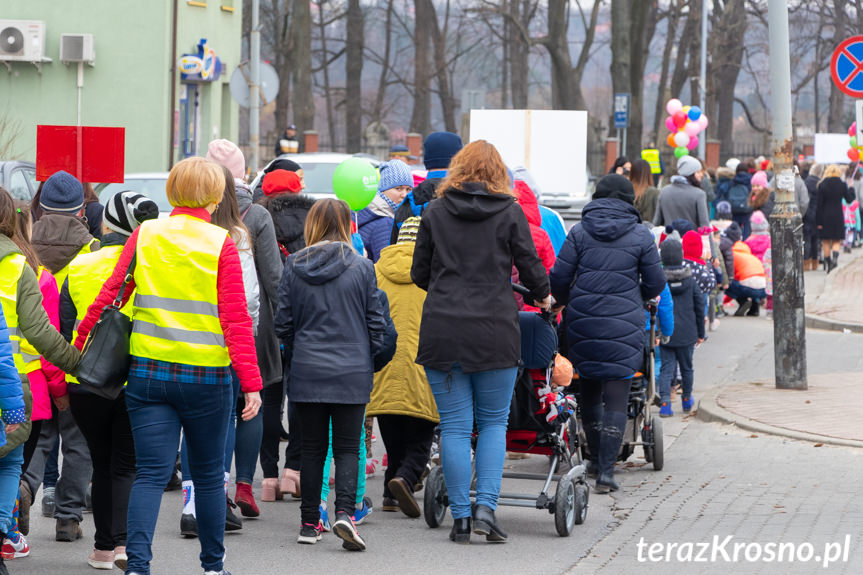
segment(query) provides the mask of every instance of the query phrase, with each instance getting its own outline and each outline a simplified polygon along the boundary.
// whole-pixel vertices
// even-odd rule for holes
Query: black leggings
[[[40,435],[42,423],[42,420],[38,420],[31,423],[31,432],[27,440],[24,445],[22,471],[22,479],[28,468],[36,449]]]
[[[592,460],[597,461],[601,473],[611,473],[618,454],[626,426],[628,402],[631,380],[594,380],[580,379],[582,419]]]
[[[335,511],[354,515],[356,503],[360,439],[364,423],[365,404],[298,403],[295,406],[303,432],[301,488],[302,495],[301,506],[301,522],[316,525],[319,519],[319,508],[323,477],[323,470],[329,446],[329,424],[332,419],[332,439],[333,457],[335,464]]]
[[[260,461],[264,478],[275,478],[279,476],[279,447],[282,428],[282,418],[285,393],[283,383],[276,383],[265,388],[262,393],[263,431],[260,453]],[[299,471],[301,467],[301,451],[302,439],[301,426],[299,422],[292,402],[288,402],[289,440],[285,453],[285,467]]]

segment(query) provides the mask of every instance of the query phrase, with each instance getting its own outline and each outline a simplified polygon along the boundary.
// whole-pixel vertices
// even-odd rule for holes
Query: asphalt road
[[[262,504],[262,518],[247,521],[244,530],[226,535],[227,569],[235,575],[282,573],[318,574],[340,572],[417,574],[436,573],[507,574],[600,573],[863,573],[863,505],[859,496],[859,472],[863,467],[863,455],[858,450],[824,447],[770,437],[755,437],[730,427],[677,416],[665,421],[666,465],[662,473],[651,470],[638,455],[617,470],[624,489],[613,496],[591,494],[588,518],[568,539],[557,536],[551,514],[531,509],[502,508],[498,515],[511,537],[506,545],[491,545],[477,539],[468,547],[448,542],[449,515],[440,529],[429,529],[423,520],[377,510],[360,529],[370,548],[364,554],[342,551],[339,540],[330,534],[314,547],[295,544],[299,526],[299,506],[296,500]],[[824,568],[810,564],[736,563],[732,564],[642,563],[637,560],[637,545],[641,536],[650,542],[708,541],[715,535],[733,534],[747,541],[811,541],[818,544],[842,539],[847,532],[853,537],[849,561]],[[727,318],[696,353],[696,399],[703,388],[744,380],[769,380],[772,374],[772,323],[767,319]],[[86,564],[93,536],[92,516],[86,515],[83,524],[85,538],[75,543],[55,543],[52,520],[40,517],[38,500],[33,509],[30,557],[7,562],[11,573],[24,575],[54,573],[81,575],[95,572]],[[164,496],[154,546],[153,574],[200,574],[197,541],[179,537],[180,494],[175,491]],[[863,335],[809,331],[810,373],[863,370]],[[546,458],[535,456],[528,460],[506,463],[519,470],[543,471]],[[380,470],[368,483],[368,493],[376,504],[381,503],[382,477]],[[539,491],[537,482],[504,480],[504,490]],[[374,443],[375,458],[383,456],[382,444]]]

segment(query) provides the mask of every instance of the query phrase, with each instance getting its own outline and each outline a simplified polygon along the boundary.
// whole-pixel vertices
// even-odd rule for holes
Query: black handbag
[[[130,336],[132,328],[132,320],[120,311],[123,296],[131,278],[137,258],[133,255],[123,283],[114,301],[103,309],[97,322],[92,329],[84,346],[76,377],[84,389],[106,399],[113,400],[120,395],[128,378],[130,363]]]

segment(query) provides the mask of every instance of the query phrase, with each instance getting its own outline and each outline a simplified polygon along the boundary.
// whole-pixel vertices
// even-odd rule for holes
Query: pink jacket
[[[32,421],[47,420],[52,418],[51,405],[51,398],[61,397],[67,394],[65,376],[63,372],[43,358],[40,358],[42,368],[28,374],[33,400]],[[57,284],[53,275],[46,270],[42,270],[39,279],[39,285],[43,298],[43,306],[52,325],[59,331],[59,293]]]
[[[753,235],[755,234],[749,236],[745,242],[750,248],[753,255],[763,262],[765,253],[771,248],[771,238],[769,234],[759,235]]]

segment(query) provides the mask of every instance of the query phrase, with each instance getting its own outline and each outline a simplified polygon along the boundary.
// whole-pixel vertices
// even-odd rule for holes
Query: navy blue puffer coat
[[[641,368],[644,345],[644,301],[657,296],[664,290],[666,280],[652,234],[642,225],[639,213],[631,204],[617,198],[601,198],[590,202],[583,210],[582,221],[571,229],[550,274],[552,294],[559,304],[567,304],[565,329],[568,346],[567,355],[582,378],[608,380],[629,378]]]

